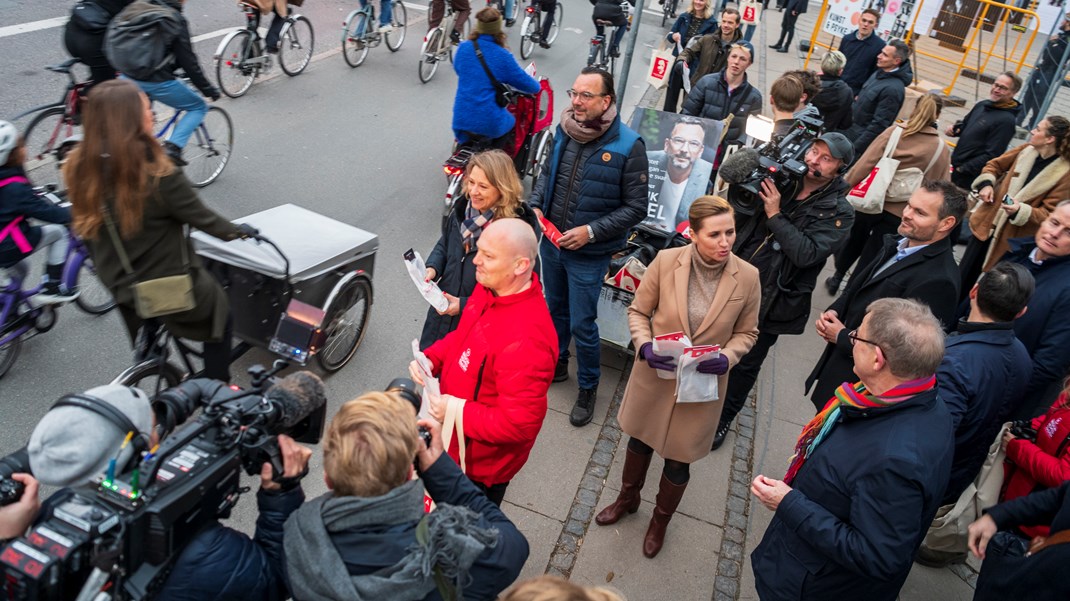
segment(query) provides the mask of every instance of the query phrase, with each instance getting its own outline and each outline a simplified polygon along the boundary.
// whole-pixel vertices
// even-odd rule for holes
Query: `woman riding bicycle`
[[[605,36],[605,26],[598,21],[609,21],[617,28],[608,47],[608,57],[619,57],[619,45],[629,25],[628,16],[623,6],[622,0],[589,0],[594,7],[592,17],[597,35]],[[630,5],[635,6],[635,0],[626,0]]]
[[[497,102],[500,96],[496,88],[503,84],[510,86],[525,94],[537,94],[540,89],[539,82],[522,69],[506,46],[506,34],[502,31],[503,21],[500,12],[490,6],[477,12],[475,28],[469,38],[458,47],[453,64],[459,79],[454,104],[452,126],[458,145],[477,144],[502,149],[512,156],[515,142],[514,129],[516,120],[504,104]]]
[[[218,282],[203,268],[184,231],[187,225],[224,240],[255,235],[255,228],[230,223],[203,204],[183,174],[168,160],[153,133],[153,117],[148,98],[133,82],[115,79],[96,86],[89,95],[83,118],[84,141],[73,151],[63,169],[64,178],[79,184],[70,188],[74,231],[87,243],[100,279],[114,296],[132,342],[144,321],[136,308],[134,285],[160,278],[188,274],[192,277],[194,306],[189,310],[163,315],[158,319],[173,336],[204,342],[204,376],[229,381],[230,337],[229,300]]]
[[[65,225],[72,221],[69,209],[48,202],[35,193],[23,169],[26,153],[25,141],[18,133],[14,125],[5,121],[0,121],[0,268],[7,268],[28,260],[30,253],[48,248],[43,288],[33,299],[42,303],[55,304],[74,300],[78,293],[61,285],[67,249],[67,231]],[[50,223],[40,226],[28,224],[29,217]]]

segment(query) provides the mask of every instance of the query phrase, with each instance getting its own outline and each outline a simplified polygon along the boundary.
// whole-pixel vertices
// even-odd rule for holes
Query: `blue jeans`
[[[171,133],[168,140],[180,148],[184,148],[192,134],[202,122],[207,111],[207,104],[203,98],[182,82],[174,79],[166,82],[155,82],[135,81],[150,99],[160,102],[177,110],[184,111]]]
[[[743,38],[744,41],[751,42],[754,33],[756,29],[756,25],[745,25],[744,33]]]
[[[507,19],[512,17],[509,16],[512,15],[514,4],[517,0],[505,0],[504,7],[505,14],[502,17]]]
[[[544,237],[540,249],[544,289],[548,306],[558,336],[560,360],[568,360],[570,339],[575,339],[578,366],[577,376],[580,389],[591,389],[598,385],[600,378],[600,338],[596,322],[598,298],[611,256],[587,256],[568,251],[561,251]]]
[[[390,24],[392,19],[392,4],[391,0],[380,0],[380,6],[379,25],[384,26]],[[367,6],[369,0],[361,0],[360,3],[362,8]]]

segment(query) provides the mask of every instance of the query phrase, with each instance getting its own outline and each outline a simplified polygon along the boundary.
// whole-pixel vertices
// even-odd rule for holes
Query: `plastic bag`
[[[422,351],[420,351],[418,339],[413,339],[412,344],[413,356],[420,368],[421,374],[424,381],[423,387],[421,392],[422,400],[420,409],[418,413],[418,419],[435,419],[431,416],[429,407],[430,403],[430,399],[439,397],[440,393],[440,387],[438,379],[432,375],[433,369],[431,362]]]
[[[720,347],[706,345],[686,348],[679,358],[677,368],[677,380],[676,403],[706,402],[718,400],[718,376],[711,374],[702,374],[697,371],[698,363],[704,360],[715,358],[719,355]]]
[[[448,308],[449,302],[436,283],[432,281],[425,281],[426,266],[422,257],[419,253],[410,248],[403,254],[409,275],[421,294],[437,311],[442,312]]]

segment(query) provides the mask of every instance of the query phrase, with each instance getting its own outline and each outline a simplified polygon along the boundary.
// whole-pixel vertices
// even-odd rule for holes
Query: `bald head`
[[[538,253],[538,242],[532,227],[524,221],[514,218],[503,218],[492,222],[485,228],[478,241],[478,252],[474,261],[477,281],[486,288],[501,296],[516,293],[527,287],[531,281],[531,276]]]

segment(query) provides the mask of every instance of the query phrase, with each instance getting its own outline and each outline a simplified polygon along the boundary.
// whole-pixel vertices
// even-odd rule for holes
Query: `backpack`
[[[172,8],[144,0],[136,0],[118,13],[108,26],[104,47],[107,59],[118,71],[135,80],[146,80],[168,65],[173,59],[170,44],[183,28],[180,15]]]

